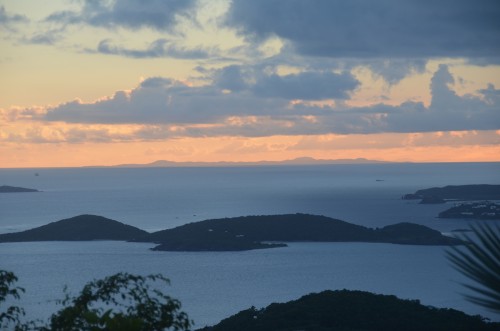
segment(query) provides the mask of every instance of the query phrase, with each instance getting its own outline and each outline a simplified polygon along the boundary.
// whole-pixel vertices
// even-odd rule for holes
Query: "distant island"
[[[482,202],[472,202],[462,203],[455,206],[440,213],[438,217],[441,218],[474,219],[485,220],[500,220],[500,204],[495,203],[488,201],[484,201]]]
[[[22,193],[37,192],[41,192],[35,189],[34,189],[19,187],[3,185],[1,186],[0,187],[0,193]]]
[[[374,229],[323,216],[304,214],[250,216],[208,220],[186,224],[175,228],[152,233],[137,241],[160,243],[152,250],[169,251],[182,251],[243,250],[284,246],[284,242],[365,242],[416,245],[451,245],[462,244],[460,240],[442,235],[440,232],[421,225],[409,223],[401,223],[384,227],[380,229]]]
[[[454,245],[463,244],[460,240],[443,235],[437,231],[424,226],[410,223],[401,223],[378,229],[373,229],[323,216],[303,214],[290,214],[284,215],[249,216],[208,220],[187,224],[174,228],[151,233],[101,216],[91,215],[80,215],[21,232],[0,234],[0,242],[59,241],[118,240],[136,242],[150,242],[158,244],[153,250],[164,251],[238,251],[267,248],[286,247],[285,242],[358,242],[389,243],[411,245]]]
[[[478,184],[473,185],[461,185],[440,187],[436,187],[419,190],[414,193],[406,194],[402,198],[406,200],[420,200],[422,204],[431,203],[445,203],[446,201],[455,200],[467,201],[474,200],[500,200],[500,185]]]
[[[327,290],[322,292],[305,295],[299,299],[283,303],[273,303],[265,308],[259,309],[251,307],[223,320],[216,325],[199,329],[197,331],[243,331],[308,330],[412,330],[441,331],[464,331],[472,330],[479,331],[500,330],[500,323],[486,321],[480,316],[471,316],[457,310],[445,308],[437,308],[421,304],[418,300],[406,300],[400,299],[393,295],[384,295],[361,291],[343,290],[333,291]]]
[[[295,159],[279,161],[268,161],[246,162],[231,162],[227,161],[215,162],[179,162],[163,160],[159,160],[145,164],[123,164],[111,166],[111,167],[128,168],[157,167],[226,167],[249,166],[259,166],[282,165],[318,165],[341,164],[367,164],[390,163],[386,161],[372,160],[363,158],[347,159],[316,159],[309,157],[300,157]],[[92,166],[96,168],[100,166]]]
[[[17,242],[40,241],[79,241],[102,240],[117,240],[124,241],[133,240],[142,237],[148,233],[138,228],[115,221],[101,216],[89,215],[80,215],[72,218],[65,219],[32,229],[15,233],[0,234],[0,242]]]

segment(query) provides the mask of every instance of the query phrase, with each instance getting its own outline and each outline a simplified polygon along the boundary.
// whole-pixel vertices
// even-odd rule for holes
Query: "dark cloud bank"
[[[410,0],[406,1],[392,0],[380,0],[376,1],[354,0],[347,1],[339,0],[290,0],[233,0],[226,21],[228,25],[238,28],[242,34],[256,40],[262,40],[274,35],[291,42],[297,52],[307,55],[331,57],[349,57],[362,58],[373,57],[414,58],[445,57],[498,58],[500,53],[500,2],[493,0]]]
[[[181,134],[192,136],[213,136],[229,134],[248,136],[261,136],[275,134],[368,133],[393,132],[420,132],[462,130],[498,130],[500,126],[500,92],[491,85],[478,92],[479,96],[459,96],[448,86],[454,79],[445,65],[440,66],[431,80],[432,103],[428,106],[417,102],[406,102],[398,106],[381,104],[365,107],[350,108],[342,105],[360,84],[349,71],[357,62],[369,66],[374,73],[384,76],[389,83],[396,83],[412,71],[423,71],[429,58],[462,58],[483,65],[500,63],[500,0],[376,0],[232,0],[223,24],[235,29],[255,47],[270,37],[277,36],[286,43],[282,51],[298,57],[298,66],[305,70],[295,74],[279,75],[261,63],[253,66],[235,65],[205,72],[209,85],[195,88],[161,77],[147,79],[129,93],[120,91],[109,99],[87,104],[74,101],[50,109],[41,120],[74,123],[133,123],[161,125],[219,124],[213,127],[187,128]],[[53,13],[45,21],[65,25],[81,24],[110,29],[136,30],[146,28],[169,34],[174,32],[180,17],[195,20],[194,15],[198,3],[194,0],[117,0],[105,5],[101,1],[84,0],[80,10]],[[162,38],[154,41],[143,49],[134,49],[115,44],[111,39],[102,39],[94,52],[137,58],[168,57],[194,59],[212,59],[214,55],[210,50],[182,48],[168,39]],[[13,22],[24,18],[9,15],[0,7],[0,22]],[[333,71],[332,61],[354,61],[343,70]],[[256,117],[262,120],[231,123],[231,117]],[[308,102],[335,99],[337,106],[321,106]],[[296,98],[307,102],[292,103]],[[52,42],[41,38],[39,42]]]
[[[175,81],[159,77],[146,80],[129,94],[118,91],[112,98],[86,104],[75,101],[49,109],[43,120],[76,123],[132,123],[177,125],[219,123],[215,128],[200,128],[183,131],[183,135],[198,136],[216,136],[230,134],[248,136],[261,136],[273,134],[295,134],[413,132],[472,130],[496,130],[500,128],[500,113],[497,108],[500,103],[500,91],[491,86],[480,91],[481,96],[459,96],[447,86],[454,81],[446,65],[441,65],[431,80],[432,103],[428,107],[418,102],[406,102],[398,106],[379,104],[367,107],[350,108],[346,107],[315,106],[304,103],[293,104],[289,102],[297,98],[297,94],[289,91],[300,90],[302,99],[343,99],[357,86],[358,82],[348,73],[339,74],[319,72],[281,76],[261,73],[250,77],[238,67],[228,67],[218,72],[213,85],[201,87],[191,87]],[[265,118],[263,122],[240,123],[235,126],[227,123],[228,118],[254,116]],[[317,89],[300,88],[310,84]]]

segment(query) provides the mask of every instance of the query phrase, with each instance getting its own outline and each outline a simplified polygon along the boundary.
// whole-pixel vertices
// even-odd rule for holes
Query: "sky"
[[[496,0],[377,0],[232,0],[0,0],[0,168],[63,167],[152,162],[156,160],[185,161],[236,161],[285,160],[300,157],[323,159],[363,158],[399,162],[473,162],[500,161],[500,2]]]

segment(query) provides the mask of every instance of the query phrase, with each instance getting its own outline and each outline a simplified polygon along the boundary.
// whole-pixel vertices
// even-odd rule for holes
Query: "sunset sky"
[[[157,160],[186,161],[240,161],[283,160],[306,156],[321,159],[365,158],[378,160],[423,162],[500,161],[500,0],[382,0],[376,1],[292,0],[0,0],[0,167],[57,167],[151,162]]]

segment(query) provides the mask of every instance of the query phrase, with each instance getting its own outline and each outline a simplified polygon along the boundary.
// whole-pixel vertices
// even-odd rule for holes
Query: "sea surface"
[[[40,189],[40,193],[0,194],[0,233],[21,231],[80,214],[101,215],[151,232],[205,219],[250,215],[301,213],[319,214],[370,227],[379,227],[400,222],[414,222],[448,233],[455,229],[468,228],[471,221],[436,219],[437,214],[453,204],[421,205],[416,201],[401,200],[401,196],[428,187],[468,184],[500,184],[500,163],[463,163],[402,164],[287,166],[276,166],[213,168],[70,168],[48,169],[0,169],[0,184]],[[15,272],[26,292],[18,303],[25,307],[28,317],[45,319],[58,307],[56,300],[63,298],[65,285],[75,295],[87,281],[122,271],[141,274],[161,273],[172,280],[166,292],[182,301],[184,309],[199,327],[216,323],[222,319],[251,306],[264,307],[273,302],[285,302],[309,293],[330,289],[356,289],[395,295],[401,298],[420,300],[425,305],[458,309],[470,314],[480,314],[498,322],[500,317],[464,300],[461,294],[467,292],[460,283],[468,281],[450,266],[445,256],[446,248],[440,247],[358,243],[290,243],[289,247],[241,252],[152,252],[152,244],[103,241],[87,242],[0,243],[0,268]]]

